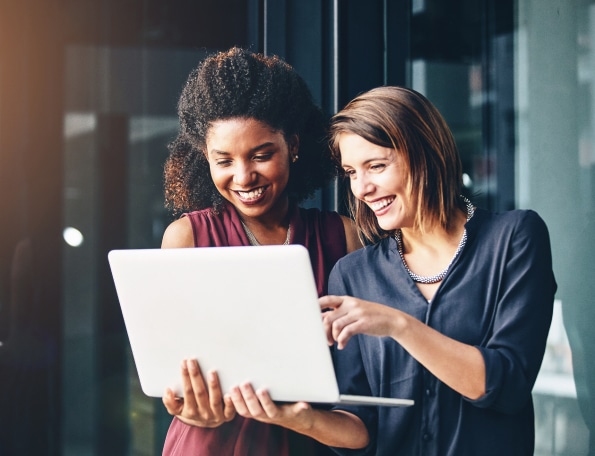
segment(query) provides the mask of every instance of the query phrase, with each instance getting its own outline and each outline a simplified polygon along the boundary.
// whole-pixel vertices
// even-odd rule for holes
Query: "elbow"
[[[473,401],[481,400],[487,394],[486,379],[485,367],[475,378],[475,380],[471,382],[467,385],[467,390],[464,395],[469,399]]]
[[[345,411],[339,410],[335,410],[333,413],[339,414],[346,419],[342,427],[342,431],[339,436],[338,441],[330,445],[331,446],[353,450],[357,450],[365,448],[370,444],[370,438],[368,430],[363,421],[357,416]]]
[[[482,352],[476,348],[474,349],[475,359],[474,364],[475,368],[472,370],[473,374],[468,377],[468,382],[466,385],[466,389],[464,396],[473,401],[481,400],[487,393],[487,377],[486,364]]]
[[[355,437],[355,438],[347,448],[352,449],[362,449],[368,446],[370,442],[369,435],[367,431],[367,429],[365,432],[361,433]]]
[[[465,395],[469,400],[473,401],[477,401],[482,399],[486,394],[486,392],[485,387],[481,388],[476,388]]]

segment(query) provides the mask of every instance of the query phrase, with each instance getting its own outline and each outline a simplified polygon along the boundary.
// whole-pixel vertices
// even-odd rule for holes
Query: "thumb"
[[[225,422],[229,422],[230,421],[235,417],[236,413],[235,407],[232,400],[230,395],[225,393],[224,398],[224,418]]]
[[[182,412],[183,408],[184,402],[183,398],[176,397],[173,391],[169,388],[167,388],[162,398],[162,402],[170,415],[178,415]]]

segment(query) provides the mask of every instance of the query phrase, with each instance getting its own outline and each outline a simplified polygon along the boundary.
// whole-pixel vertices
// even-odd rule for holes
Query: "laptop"
[[[407,399],[340,395],[330,352],[323,328],[317,290],[307,249],[300,245],[164,249],[134,249],[109,251],[108,258],[141,387],[146,396],[161,397],[167,387],[182,397],[180,365],[184,358],[197,358],[203,374],[214,369],[218,373],[223,393],[235,385],[249,381],[255,389],[267,388],[273,400],[286,402],[341,403],[383,406],[411,406],[414,401]]]

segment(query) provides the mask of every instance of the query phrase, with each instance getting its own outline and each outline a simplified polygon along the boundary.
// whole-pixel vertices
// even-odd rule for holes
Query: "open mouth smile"
[[[264,186],[253,189],[249,191],[243,191],[235,190],[235,192],[243,202],[254,202],[259,200],[263,195],[267,187]]]
[[[375,212],[379,212],[381,211],[392,203],[395,199],[395,197],[388,197],[371,202],[367,202],[368,206]]]

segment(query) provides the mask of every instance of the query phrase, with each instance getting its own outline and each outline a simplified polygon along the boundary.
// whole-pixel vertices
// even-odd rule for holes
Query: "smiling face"
[[[341,132],[338,137],[338,145],[341,156],[341,164],[350,181],[350,185],[354,196],[366,204],[376,216],[379,226],[386,231],[413,226],[415,215],[415,205],[411,197],[408,184],[409,176],[406,163],[402,156],[394,149],[376,145],[353,133]]]
[[[286,190],[289,177],[290,162],[296,151],[297,139],[290,147],[281,131],[274,130],[267,124],[251,118],[235,118],[214,122],[209,129],[206,138],[206,154],[214,184],[223,197],[233,205],[244,218],[252,218],[283,217],[287,211],[288,201]]]

